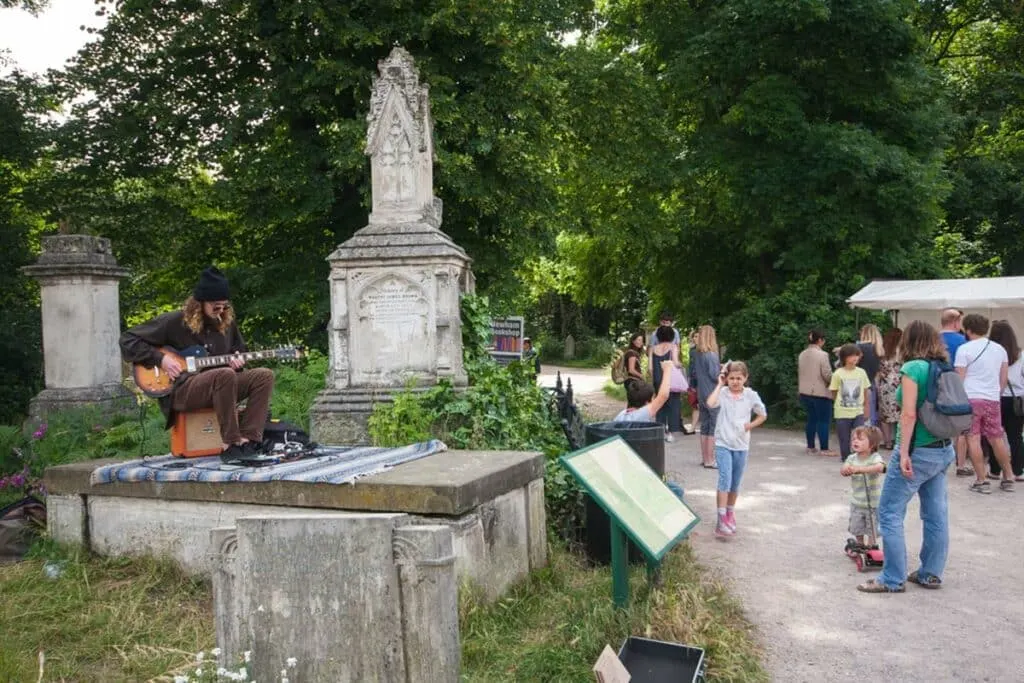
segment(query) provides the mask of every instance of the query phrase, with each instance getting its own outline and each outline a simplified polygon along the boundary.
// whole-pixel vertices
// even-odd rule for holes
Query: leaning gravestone
[[[371,95],[366,153],[371,157],[372,210],[368,224],[330,254],[330,284],[329,367],[326,389],[318,396],[310,411],[312,438],[325,443],[366,443],[366,421],[375,403],[388,401],[409,382],[425,389],[444,377],[459,387],[468,382],[462,362],[460,295],[475,289],[468,254],[440,230],[442,215],[441,201],[433,196],[433,148],[428,86],[422,85],[410,54],[397,47],[379,66]]]

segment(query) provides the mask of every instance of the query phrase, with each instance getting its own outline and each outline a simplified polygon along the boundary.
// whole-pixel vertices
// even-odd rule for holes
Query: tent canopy
[[[921,320],[938,327],[940,311],[947,308],[956,308],[968,313],[980,313],[991,320],[1006,319],[1021,340],[1024,335],[1024,277],[995,277],[969,279],[873,281],[848,299],[847,303],[852,307],[888,311],[893,314],[893,324],[904,326],[912,320]]]
[[[990,278],[927,280],[875,280],[846,300],[851,307],[879,310],[924,310],[935,311],[952,307],[966,310],[975,309],[1024,309],[1024,277],[994,277]]]

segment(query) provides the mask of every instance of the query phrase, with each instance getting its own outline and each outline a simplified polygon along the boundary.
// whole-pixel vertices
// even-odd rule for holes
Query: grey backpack
[[[972,421],[972,412],[962,379],[952,366],[942,361],[929,361],[928,377],[926,385],[924,402],[918,412],[919,421],[928,432],[941,439],[951,439],[969,429]]]

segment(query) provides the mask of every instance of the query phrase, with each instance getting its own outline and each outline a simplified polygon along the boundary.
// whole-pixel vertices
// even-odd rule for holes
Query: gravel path
[[[871,595],[856,592],[855,585],[878,572],[859,573],[843,552],[848,514],[849,481],[838,474],[838,460],[805,455],[800,433],[760,429],[755,434],[737,508],[740,535],[725,542],[714,537],[716,471],[700,468],[696,436],[682,437],[667,446],[667,469],[685,487],[687,500],[703,520],[692,536],[692,545],[703,562],[725,577],[761,634],[767,668],[777,681],[1024,681],[1020,649],[1024,633],[1024,596],[1019,585],[1024,559],[1021,529],[1024,524],[1024,485],[1015,495],[996,491],[987,497],[968,492],[965,478],[949,478],[951,530],[950,553],[943,589],[931,591],[910,584],[905,594]],[[907,538],[912,570],[920,547],[921,529],[916,498],[907,513]]]

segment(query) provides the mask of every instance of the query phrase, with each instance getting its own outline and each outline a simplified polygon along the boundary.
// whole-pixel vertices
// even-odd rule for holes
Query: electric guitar
[[[205,347],[196,345],[180,351],[171,347],[161,347],[160,351],[178,362],[183,369],[181,374],[194,373],[214,367],[227,366],[233,358],[239,358],[248,361],[264,359],[272,359],[285,361],[299,359],[302,355],[301,349],[291,346],[265,350],[212,356],[207,355]],[[133,367],[133,379],[140,390],[148,397],[159,398],[170,394],[175,383],[160,365],[149,368],[137,363]]]

